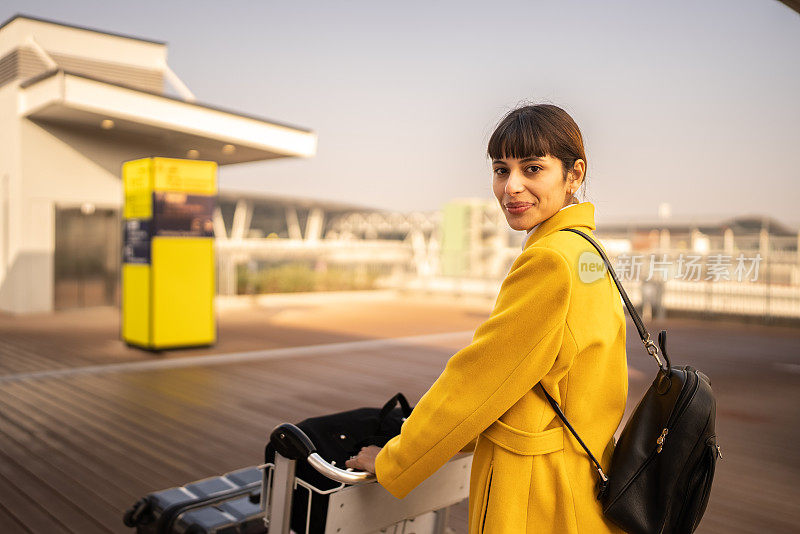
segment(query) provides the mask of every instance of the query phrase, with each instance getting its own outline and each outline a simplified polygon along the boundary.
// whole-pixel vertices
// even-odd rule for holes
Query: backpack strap
[[[579,230],[570,228],[560,230],[563,231],[569,231],[580,235],[590,242],[599,253],[603,260],[612,278],[620,293],[626,307],[633,322],[648,353],[654,357],[660,368],[668,373],[671,367],[671,363],[663,350],[661,354],[665,357],[666,369],[658,355],[659,350],[655,342],[650,339],[650,335],[638,313],[628,297],[603,249],[590,237],[585,233]]]
[[[666,363],[666,370],[658,354],[658,348],[654,342],[650,340],[650,335],[639,315],[617,277],[603,249],[590,237],[585,233],[577,229],[567,228],[560,231],[569,231],[581,235],[591,243],[601,256],[611,276],[621,295],[623,301],[636,327],[648,353],[654,357],[660,368],[669,374],[671,363],[665,351],[661,350]],[[600,464],[571,425],[557,402],[545,389],[543,385],[539,382],[541,388],[549,403],[556,413],[586,452],[595,466],[600,478],[598,498],[604,494],[608,485],[608,479]],[[663,350],[665,348],[665,337],[666,332],[662,331],[658,338]]]
[[[576,432],[565,416],[558,403],[550,395],[545,389],[540,381],[539,384],[548,401],[554,410],[587,453],[594,464],[600,478],[599,485],[599,494],[602,495],[606,490],[608,483],[608,477],[604,472],[600,464]]]

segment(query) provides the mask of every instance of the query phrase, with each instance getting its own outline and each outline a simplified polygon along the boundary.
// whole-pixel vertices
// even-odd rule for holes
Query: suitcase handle
[[[364,471],[343,470],[331,464],[319,456],[313,443],[307,435],[298,427],[290,423],[284,423],[275,427],[270,436],[270,441],[277,453],[291,460],[297,460],[304,459],[320,473],[330,479],[341,483],[352,484],[376,480],[375,474]]]

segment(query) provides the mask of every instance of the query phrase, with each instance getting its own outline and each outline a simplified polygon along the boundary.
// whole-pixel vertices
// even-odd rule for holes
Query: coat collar
[[[532,235],[527,238],[524,249],[526,249],[534,243],[545,236],[557,231],[567,228],[578,227],[585,227],[592,231],[596,229],[594,217],[595,206],[589,202],[583,202],[567,209],[561,210],[539,224],[536,228]]]

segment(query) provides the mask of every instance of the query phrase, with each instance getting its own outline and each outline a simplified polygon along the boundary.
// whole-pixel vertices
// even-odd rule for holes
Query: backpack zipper
[[[656,452],[659,453],[662,451],[664,441],[666,436],[668,432],[668,428],[664,428],[661,434],[657,439],[656,442],[658,446]]]
[[[687,370],[687,376],[694,376],[694,383],[688,387],[691,387],[691,392],[687,391],[682,398],[680,398],[674,411],[670,416],[666,425],[659,436],[656,441],[657,447],[656,452],[659,453],[662,451],[666,436],[669,430],[674,427],[675,424],[687,407],[689,403],[694,396],[699,386],[699,377],[692,369],[691,371]]]

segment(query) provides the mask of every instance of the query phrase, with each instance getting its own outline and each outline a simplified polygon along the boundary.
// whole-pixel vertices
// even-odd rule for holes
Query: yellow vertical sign
[[[213,303],[215,292],[215,267],[212,215],[216,204],[217,168],[216,162],[165,158],[147,158],[126,162],[123,166],[125,244],[123,251],[122,286],[122,338],[128,344],[154,350],[191,346],[211,345],[217,341]]]

